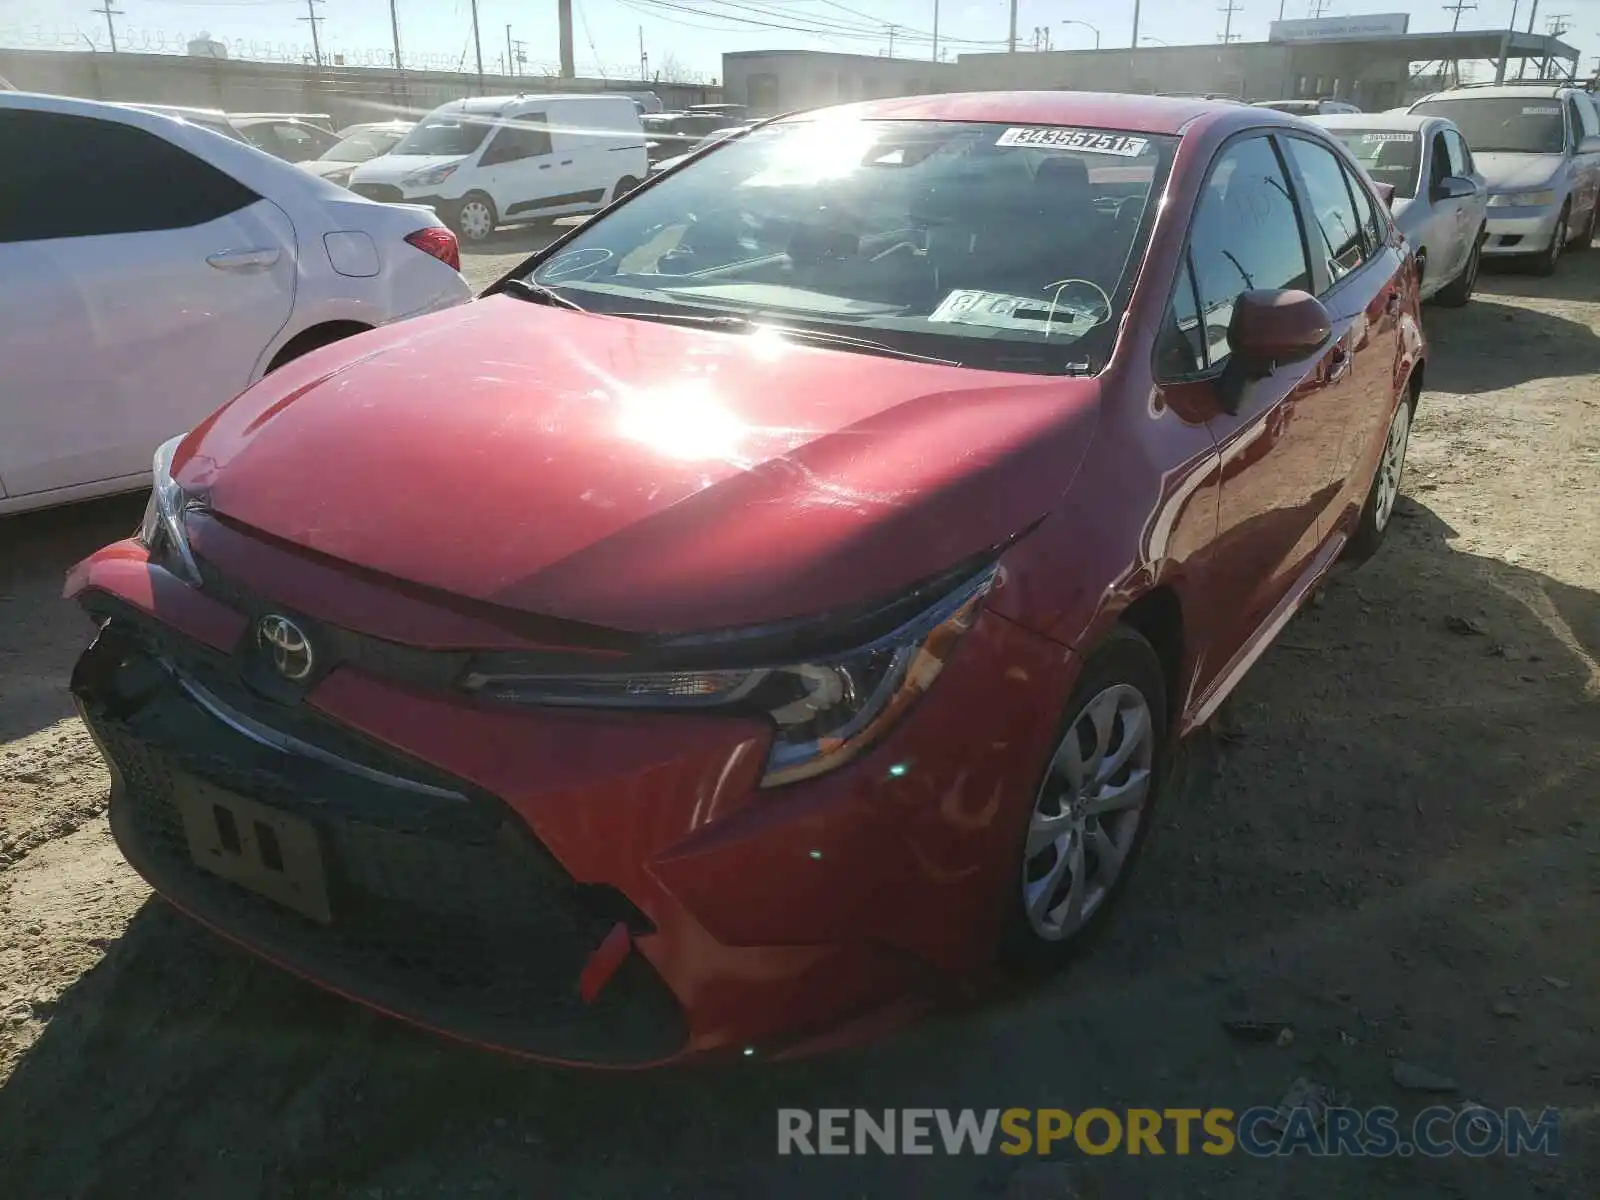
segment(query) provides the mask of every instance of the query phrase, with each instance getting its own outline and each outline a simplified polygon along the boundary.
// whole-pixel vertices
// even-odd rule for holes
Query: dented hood
[[[771,336],[710,331],[566,310],[498,296],[341,342],[289,365],[244,393],[185,439],[174,475],[224,519],[340,562],[506,608],[640,632],[690,631],[810,616],[877,601],[1015,534],[1049,509],[1074,474],[1092,433],[1099,389],[1095,380],[978,371],[799,345]]]

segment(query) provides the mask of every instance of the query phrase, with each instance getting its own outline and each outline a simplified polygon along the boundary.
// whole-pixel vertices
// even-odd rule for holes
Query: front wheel
[[[1551,236],[1550,243],[1544,251],[1536,257],[1532,265],[1533,274],[1540,276],[1549,276],[1554,274],[1562,254],[1566,247],[1570,210],[1569,206],[1563,206]]]
[[[492,200],[484,193],[474,192],[464,197],[447,217],[446,222],[463,242],[481,243],[491,236],[498,224],[498,216]]]
[[[1480,231],[1469,252],[1468,260],[1456,277],[1436,294],[1435,302],[1445,307],[1458,307],[1466,305],[1472,296],[1479,271],[1481,258],[1482,232]]]
[[[1067,706],[1061,733],[1017,843],[1017,870],[1008,876],[1005,920],[1001,948],[1003,961],[1025,974],[1043,974],[1063,966],[1105,917],[1124,886],[1145,839],[1163,774],[1167,728],[1165,684],[1159,660],[1151,645],[1135,630],[1120,626],[1088,656]]]
[[[631,176],[625,176],[618,181],[613,190],[612,201],[618,201],[640,186],[640,181]]]
[[[1392,418],[1379,463],[1356,529],[1344,552],[1347,561],[1358,565],[1373,556],[1383,542],[1399,495],[1413,414],[1414,400],[1408,397],[1399,403]]]

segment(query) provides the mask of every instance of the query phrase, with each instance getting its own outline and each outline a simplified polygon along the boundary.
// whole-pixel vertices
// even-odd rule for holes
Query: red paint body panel
[[[251,389],[185,440],[176,477],[214,510],[189,522],[195,552],[263,598],[324,622],[419,649],[524,649],[567,644],[574,625],[649,633],[722,628],[825,613],[882,599],[987,547],[1005,544],[998,583],[931,688],[878,744],[844,767],[776,789],[759,788],[772,727],[751,716],[492,706],[338,666],[304,700],[336,724],[498,797],[577,881],[619,890],[654,926],[630,939],[684,1007],[690,1032],[684,1051],[827,1046],[837,1028],[864,1030],[995,964],[1002,907],[1017,885],[1018,846],[1082,659],[1110,626],[1161,588],[1180,616],[1181,657],[1168,684],[1175,734],[1206,719],[1334,563],[1364,503],[1391,415],[1424,361],[1416,272],[1395,233],[1371,263],[1324,296],[1334,338],[1319,356],[1253,384],[1235,413],[1224,412],[1214,381],[1162,384],[1153,367],[1156,340],[1206,170],[1229,138],[1249,130],[1322,138],[1271,110],[1148,97],[1018,93],[902,98],[840,109],[841,116],[1075,125],[1182,134],[1175,161],[1109,362],[1095,379],[1000,374],[808,348],[493,298],[314,353]],[[206,644],[225,649],[245,632],[244,618],[146,563],[141,547],[120,542],[74,568],[67,593],[107,592]]]

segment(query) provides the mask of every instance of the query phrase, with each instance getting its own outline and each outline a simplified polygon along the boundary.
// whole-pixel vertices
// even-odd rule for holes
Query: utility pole
[[[638,28],[640,73],[639,77],[642,82],[649,79],[648,68],[648,57],[645,47],[642,23]]]
[[[1008,53],[1012,54],[1016,52],[1018,8],[1018,0],[1010,0],[1008,44]]]
[[[398,0],[390,0],[389,6],[390,10],[394,60],[394,67],[397,72],[403,70],[402,63],[397,8]]]
[[[481,42],[479,25],[477,0],[471,0],[471,16],[473,39],[475,50],[479,95],[484,95],[485,89],[484,73]]]
[[[1458,30],[1462,12],[1476,10],[1478,4],[1472,3],[1467,3],[1463,0],[1457,0],[1452,4],[1446,4],[1442,6],[1445,11],[1453,12],[1452,33]]]
[[[1139,42],[1140,6],[1140,0],[1134,0],[1132,38],[1131,47],[1137,49]]]
[[[505,55],[505,73],[507,76],[514,74],[512,47],[512,39],[511,35],[512,25],[508,23],[505,27],[506,48]]]
[[[1220,40],[1225,46],[1236,39],[1231,30],[1232,18],[1235,12],[1242,11],[1243,6],[1232,0],[1228,0],[1227,4],[1217,10],[1225,15],[1225,27]]]
[[[1533,0],[1532,4],[1527,28],[1527,32],[1531,34],[1534,30],[1534,26],[1537,15],[1539,0]]]
[[[575,71],[573,45],[573,7],[572,0],[557,0],[560,62],[560,74],[563,79],[571,79],[575,77]]]
[[[117,53],[117,44],[113,16],[118,15],[124,15],[123,10],[116,10],[111,7],[112,0],[103,0],[103,7],[89,10],[93,13],[104,15],[110,40],[110,49],[112,53]]]
[[[899,26],[894,24],[889,24],[886,26],[888,34],[888,52],[887,57],[891,59],[894,57],[894,39]]]
[[[307,17],[297,19],[309,23],[313,40],[314,58],[316,66],[320,69],[323,63],[320,47],[320,40],[318,30],[318,23],[324,19],[316,15],[314,5],[323,1],[321,0],[306,0],[308,13]]]
[[[933,7],[932,49],[931,58],[936,64],[939,60],[939,28],[940,6],[939,0],[934,0]]]

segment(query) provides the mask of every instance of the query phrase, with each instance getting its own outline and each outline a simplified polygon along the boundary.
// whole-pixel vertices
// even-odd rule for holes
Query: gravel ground
[[[928,1023],[858,1051],[786,1066],[754,1063],[636,1076],[571,1073],[506,1062],[409,1031],[255,963],[175,916],[121,863],[105,827],[106,778],[63,687],[89,626],[57,597],[64,568],[136,521],[137,497],[0,522],[0,1158],[5,1196],[714,1196],[1493,1197],[1600,1195],[1600,955],[1600,791],[1600,252],[1568,262],[1554,281],[1494,273],[1466,310],[1428,310],[1434,353],[1397,521],[1385,550],[1363,571],[1334,580],[1246,679],[1216,735],[1193,744],[1183,786],[1166,799],[1143,863],[1108,934],[1064,977],[1010,1002]],[[1276,1161],[1198,1156],[1074,1158],[1044,1164],[1001,1158],[778,1159],[774,1131],[777,1106],[1245,1106],[1276,1103],[1297,1075],[1329,1085],[1361,1107],[1390,1103],[1409,1113],[1436,1099],[1395,1085],[1397,1059],[1451,1077],[1449,1100],[1564,1110],[1560,1158]],[[533,247],[523,233],[468,257],[469,276],[481,287]],[[1292,1025],[1291,1043],[1240,1044],[1221,1025],[1241,1014]]]

